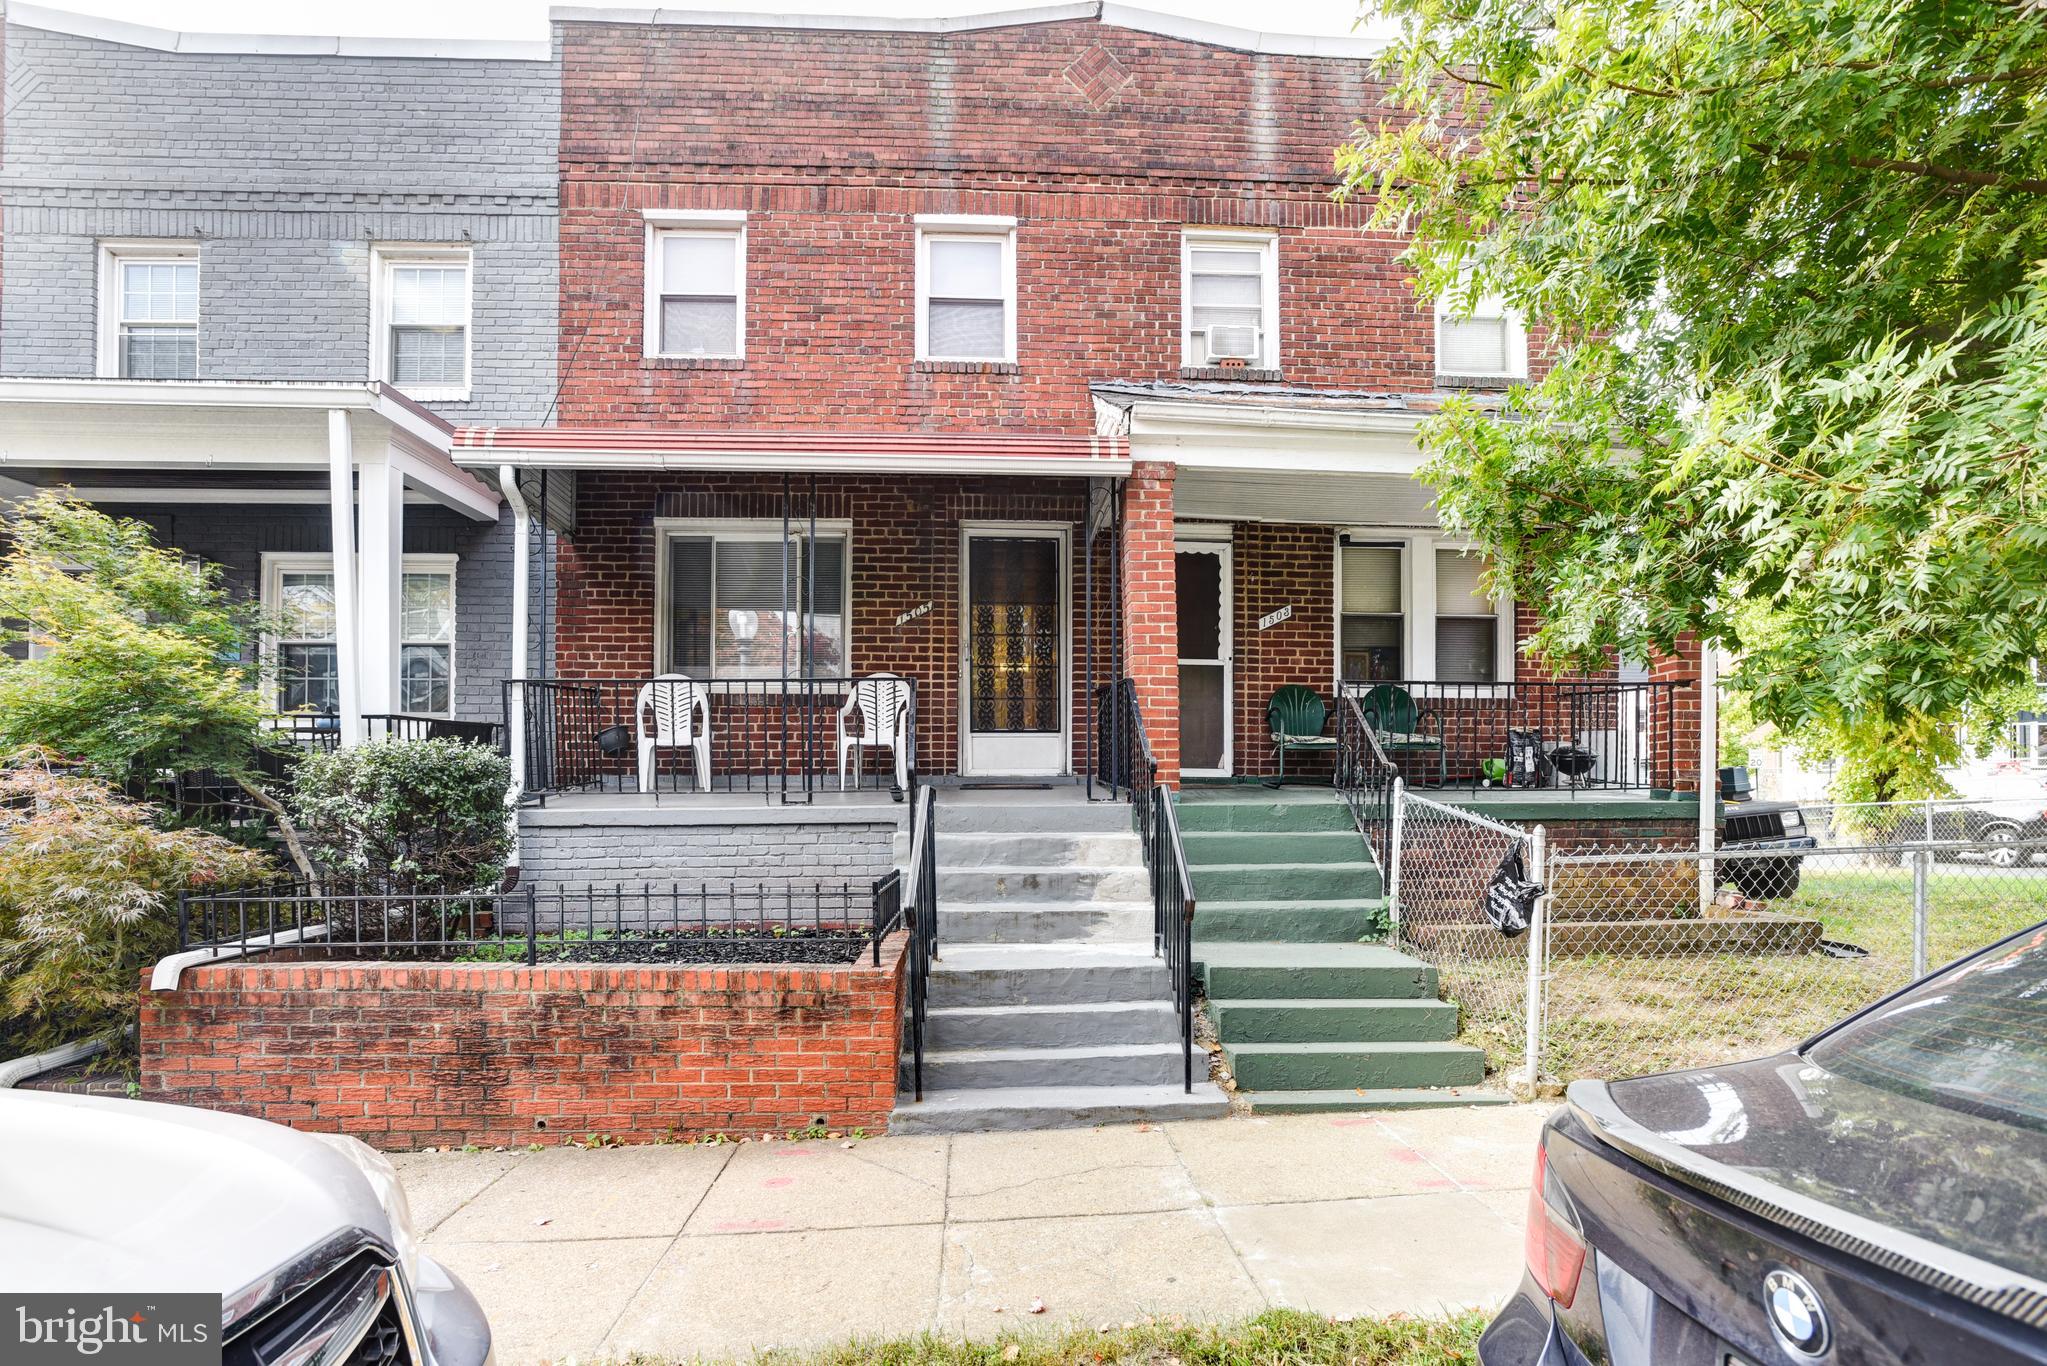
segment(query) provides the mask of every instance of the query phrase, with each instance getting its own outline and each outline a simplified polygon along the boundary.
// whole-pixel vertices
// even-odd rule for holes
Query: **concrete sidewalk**
[[[1514,1106],[1372,1114],[1238,1118],[1154,1126],[740,1145],[395,1156],[428,1249],[472,1286],[492,1318],[501,1366],[651,1351],[689,1360],[934,1330],[979,1339],[1008,1329],[1119,1323],[1148,1314],[1225,1321],[1283,1305],[1348,1316],[1496,1305],[1520,1276],[1523,1209],[1543,1107]]]

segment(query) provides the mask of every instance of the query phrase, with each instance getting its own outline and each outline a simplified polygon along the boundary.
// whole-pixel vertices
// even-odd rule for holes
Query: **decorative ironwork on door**
[[[1059,543],[1051,538],[976,537],[971,540],[969,555],[969,692],[971,729],[983,733],[1056,733],[1061,729]]]

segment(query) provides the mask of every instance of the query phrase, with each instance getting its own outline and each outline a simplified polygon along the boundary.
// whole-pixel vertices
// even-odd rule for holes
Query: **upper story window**
[[[1527,355],[1525,331],[1521,318],[1497,296],[1483,296],[1474,301],[1445,295],[1436,300],[1436,373],[1448,378],[1517,380],[1527,377]]]
[[[743,358],[745,327],[746,241],[743,213],[706,212],[669,215],[649,213],[646,268],[647,286],[646,355],[657,357],[706,358]]]
[[[1183,235],[1183,366],[1199,368],[1231,366],[1271,370],[1279,369],[1277,239],[1272,233],[1189,229]]]
[[[376,374],[415,400],[467,400],[470,388],[471,258],[467,248],[420,248],[380,250],[373,312],[376,316]]]
[[[1015,227],[1013,219],[921,214],[917,219],[917,282],[916,355],[918,360],[1012,362],[1016,359],[1016,302]]]
[[[107,244],[102,253],[101,339],[98,371],[102,376],[139,379],[193,379],[197,377],[198,294],[199,254],[194,244]]]

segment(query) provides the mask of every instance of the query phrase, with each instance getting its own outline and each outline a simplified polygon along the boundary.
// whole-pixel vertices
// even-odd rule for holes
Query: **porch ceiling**
[[[1438,525],[1431,488],[1410,477],[1374,474],[1339,474],[1296,470],[1199,468],[1182,466],[1174,482],[1174,508],[1177,519],[1224,522],[1257,521],[1305,524],[1433,528]]]

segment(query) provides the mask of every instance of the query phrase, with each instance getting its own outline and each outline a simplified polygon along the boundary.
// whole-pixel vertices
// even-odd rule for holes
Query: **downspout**
[[[1702,640],[1699,676],[1699,794],[1698,837],[1701,856],[1699,864],[1699,903],[1702,914],[1711,911],[1717,882],[1713,858],[1717,838],[1718,796],[1718,682],[1717,677],[1718,649],[1712,642]]]
[[[515,530],[513,567],[512,619],[506,736],[511,774],[506,800],[508,823],[512,837],[511,870],[520,866],[517,820],[517,807],[526,782],[525,692],[521,681],[526,677],[530,606],[529,598],[531,517],[512,465],[500,465],[499,485],[511,508]]]

